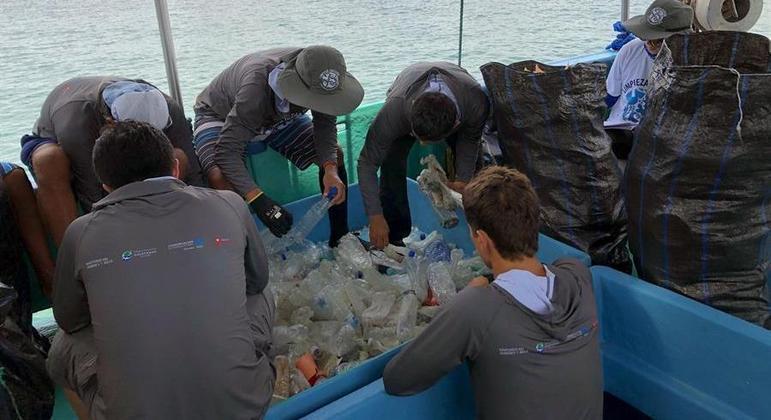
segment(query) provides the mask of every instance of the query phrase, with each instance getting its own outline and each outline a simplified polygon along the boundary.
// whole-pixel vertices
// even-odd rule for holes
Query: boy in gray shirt
[[[107,130],[94,145],[94,171],[110,194],[95,204],[92,212],[75,220],[66,231],[56,263],[53,312],[60,329],[49,352],[48,369],[54,381],[64,388],[80,413],[94,419],[261,419],[270,401],[275,376],[269,356],[275,301],[267,290],[268,268],[263,246],[246,204],[236,193],[188,186],[178,180],[179,164],[173,156],[172,145],[161,131],[144,123],[128,121]]]
[[[534,418],[559,419],[602,419],[603,393],[596,308],[589,269],[576,260],[568,259],[558,260],[552,265],[544,265],[535,256],[538,244],[539,212],[538,199],[528,179],[517,171],[500,167],[490,167],[482,171],[465,189],[463,202],[472,240],[479,254],[496,278],[490,285],[485,278],[477,278],[440,312],[424,332],[407,345],[386,367],[383,377],[386,392],[396,395],[412,395],[427,389],[461,363],[469,362],[478,419]]]

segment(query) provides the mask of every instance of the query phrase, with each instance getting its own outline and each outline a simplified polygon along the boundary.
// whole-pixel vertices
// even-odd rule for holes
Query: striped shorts
[[[289,160],[300,170],[304,170],[319,160],[315,149],[312,120],[308,115],[304,114],[285,121],[269,129],[266,134],[259,135],[248,141],[244,156],[262,153],[269,147]],[[215,165],[215,150],[224,121],[205,113],[196,111],[193,140],[194,148],[205,174]]]

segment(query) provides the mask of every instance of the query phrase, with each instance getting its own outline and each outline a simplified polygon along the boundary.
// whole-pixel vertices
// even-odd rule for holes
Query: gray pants
[[[59,330],[54,337],[47,359],[47,370],[55,384],[76,393],[83,403],[93,419],[104,419],[105,408],[104,403],[99,394],[99,388],[96,368],[98,356],[91,326],[71,334]],[[268,357],[275,381],[275,371],[272,358],[272,328],[275,317],[275,302],[272,294],[267,287],[261,294],[247,296],[246,305],[256,349],[259,357]],[[272,395],[272,388],[265,397],[268,402]]]

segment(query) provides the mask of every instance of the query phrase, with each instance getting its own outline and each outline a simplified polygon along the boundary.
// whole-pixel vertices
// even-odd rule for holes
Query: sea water
[[[248,53],[277,46],[301,46],[321,43],[335,46],[345,55],[349,70],[361,81],[366,91],[364,103],[380,101],[396,75],[409,64],[425,60],[457,61],[459,0],[396,0],[392,1],[374,0],[168,0],[185,111],[190,117],[196,95],[221,71],[236,59]],[[86,75],[116,75],[146,79],[168,92],[155,9],[151,0],[0,0],[0,160],[19,161],[19,138],[31,130],[46,96],[54,86],[71,77]],[[620,0],[574,1],[569,0],[529,1],[465,0],[464,11],[463,66],[479,78],[478,66],[491,61],[507,63],[523,59],[550,60],[601,51],[613,37],[611,26],[620,14]],[[767,4],[755,31],[771,37],[771,8]],[[631,0],[631,14],[642,14],[650,0]]]

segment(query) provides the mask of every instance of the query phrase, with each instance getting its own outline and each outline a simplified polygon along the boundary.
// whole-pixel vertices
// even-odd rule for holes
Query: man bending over
[[[188,186],[178,180],[179,166],[169,140],[160,130],[142,122],[126,121],[107,129],[94,145],[93,162],[96,175],[110,194],[94,204],[92,212],[75,220],[67,229],[58,256],[55,277],[53,311],[61,331],[54,337],[47,366],[53,380],[65,389],[80,415],[96,419],[261,419],[271,398],[274,374],[268,354],[274,313],[273,299],[267,290],[268,268],[263,246],[246,204],[236,193]]]

